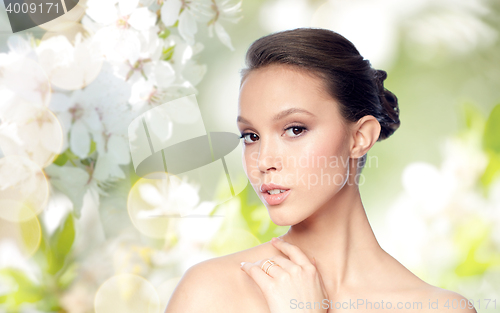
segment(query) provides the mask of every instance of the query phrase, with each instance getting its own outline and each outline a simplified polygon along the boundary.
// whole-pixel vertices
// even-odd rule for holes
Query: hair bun
[[[385,139],[392,135],[400,126],[399,112],[398,101],[397,97],[391,92],[385,88],[383,83],[387,76],[386,71],[382,70],[374,70],[375,74],[374,79],[378,89],[378,96],[380,101],[382,117],[379,121],[381,125],[381,130],[380,135],[378,141]]]

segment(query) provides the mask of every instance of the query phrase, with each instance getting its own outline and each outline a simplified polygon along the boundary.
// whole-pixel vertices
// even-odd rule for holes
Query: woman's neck
[[[317,267],[323,279],[325,286],[330,293],[335,293],[350,286],[358,285],[366,280],[368,273],[373,273],[373,261],[380,260],[385,253],[379,245],[368,221],[360,196],[358,186],[354,184],[346,184],[332,200],[304,221],[290,227],[289,231],[281,238],[297,246],[311,259],[315,258]]]

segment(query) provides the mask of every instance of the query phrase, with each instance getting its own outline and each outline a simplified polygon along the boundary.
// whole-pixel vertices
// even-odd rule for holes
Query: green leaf
[[[88,166],[90,166],[92,159],[90,158],[86,158],[81,160],[81,164]]]
[[[255,203],[249,203],[249,191],[252,187],[249,183],[247,186],[238,196],[241,200],[241,213],[251,233],[257,237],[262,243],[271,240],[275,236],[280,235],[286,232],[289,226],[278,226],[271,221],[267,210],[260,200]]]
[[[80,158],[74,154],[70,149],[71,148],[67,148],[63,153],[58,155],[58,157],[52,162],[55,164],[59,166],[63,166],[68,161],[69,161],[74,165],[73,159],[74,160],[75,160]],[[95,149],[95,142],[92,141],[91,144],[91,150],[92,148],[92,144],[94,144],[94,151]]]
[[[163,39],[166,39],[171,33],[169,29],[165,29],[161,31],[158,36]]]
[[[483,148],[489,157],[489,162],[480,180],[483,187],[489,186],[500,174],[500,104],[494,107],[487,120],[484,128],[483,137]]]
[[[52,292],[47,292],[41,302],[37,303],[37,309],[42,312],[56,312],[61,313],[68,312],[60,307],[60,298],[61,296],[56,293]]]
[[[48,267],[47,259],[48,251],[50,248],[47,243],[47,235],[43,227],[42,228],[42,234],[40,244],[38,249],[32,257],[33,259],[38,265],[41,268],[45,271]]]
[[[499,174],[500,176],[500,154],[496,154],[491,152],[489,154],[488,152],[489,158],[489,162],[483,174],[480,179],[480,181],[483,187],[487,187],[488,186],[496,179]]]
[[[79,157],[74,154],[70,149],[69,147],[65,152],[65,153],[70,160],[79,159]]]
[[[39,247],[41,239],[41,226],[39,221],[36,217],[28,220],[20,222],[19,224],[21,235],[22,240],[23,238],[23,248],[27,249],[32,253],[36,252]]]
[[[165,61],[169,61],[172,57],[174,53],[174,51],[175,45],[172,46],[167,48],[163,48],[162,55],[161,59]]]
[[[24,272],[18,269],[14,268],[5,268],[0,270],[0,275],[5,276],[11,279],[17,286],[16,291],[11,293],[6,296],[3,302],[7,302],[12,301],[16,304],[20,304],[26,302],[34,303],[43,299],[44,291],[42,287],[38,285],[30,279],[27,276]]]
[[[52,239],[55,244],[56,251],[62,254],[67,255],[71,249],[74,241],[75,236],[74,221],[73,215],[69,212],[64,223],[58,230],[51,239]]]
[[[78,274],[78,270],[79,268],[77,263],[72,263],[62,274],[59,278],[57,282],[58,282],[58,286],[63,290],[67,289],[77,276]]]
[[[486,151],[493,152],[500,155],[500,104],[494,107],[487,120],[486,123],[483,135],[483,146]]]
[[[463,224],[458,226],[454,235],[454,241],[459,249],[458,249],[460,256],[461,263],[455,268],[455,274],[461,277],[470,276],[483,275],[486,270],[493,265],[496,257],[495,253],[490,247],[491,243],[489,239],[491,235],[492,228],[485,221],[478,217],[471,217]]]
[[[54,276],[64,266],[66,258],[72,247],[74,240],[75,236],[74,221],[73,216],[70,212],[67,216],[63,224],[58,227],[50,239],[50,243],[49,264],[48,272]]]
[[[59,154],[55,160],[52,162],[59,166],[63,166],[68,160],[68,155],[67,157],[66,153],[61,153],[63,154]]]
[[[91,140],[90,150],[88,154],[89,157],[96,149],[96,142],[93,140]]]

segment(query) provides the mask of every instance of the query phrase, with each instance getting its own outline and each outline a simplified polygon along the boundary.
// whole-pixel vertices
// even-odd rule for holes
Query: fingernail
[[[240,265],[241,268],[245,263],[246,262],[241,262]]]

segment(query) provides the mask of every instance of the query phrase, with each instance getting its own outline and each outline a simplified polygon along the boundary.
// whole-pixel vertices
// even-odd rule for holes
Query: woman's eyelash
[[[290,129],[297,128],[302,130],[304,131],[299,134],[294,137],[291,138],[295,138],[300,136],[308,130],[306,127],[298,125],[293,125],[291,126],[290,126],[284,129],[285,132]]]
[[[284,129],[285,132],[290,129],[297,128],[303,130],[299,135],[290,138],[296,138],[302,136],[302,134],[308,130],[306,127],[298,125],[293,125]],[[252,133],[246,132],[248,133],[242,133],[240,137],[238,138],[243,139],[244,139],[245,136],[254,134],[256,133]],[[244,140],[244,144],[248,144],[245,142]]]
[[[242,139],[247,135],[252,134],[254,133],[242,133],[240,137],[238,138]]]

